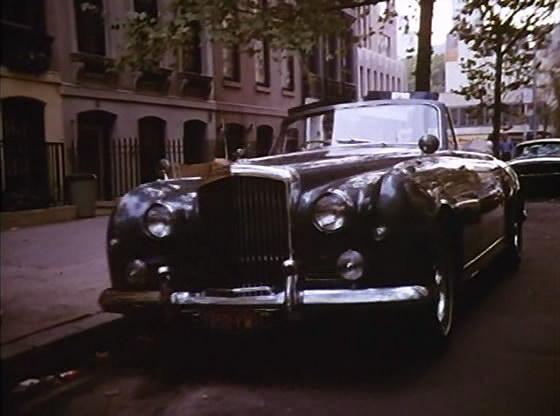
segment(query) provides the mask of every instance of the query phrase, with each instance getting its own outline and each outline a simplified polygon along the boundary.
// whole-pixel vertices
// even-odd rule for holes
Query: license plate
[[[260,317],[252,311],[208,311],[201,313],[200,317],[203,325],[209,328],[226,330],[239,329],[246,330],[254,328],[260,325],[261,321]]]

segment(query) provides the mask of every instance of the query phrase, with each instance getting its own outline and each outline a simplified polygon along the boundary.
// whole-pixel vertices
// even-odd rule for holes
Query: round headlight
[[[348,195],[341,191],[337,191],[335,192],[330,192],[318,199],[315,203],[313,215],[313,224],[320,230],[326,232],[332,232],[340,230],[346,224],[348,217],[348,213],[351,207],[351,200]]]
[[[171,209],[165,205],[160,204],[156,204],[149,208],[145,215],[145,225],[148,232],[153,236],[157,238],[165,238],[171,233],[172,213]]]

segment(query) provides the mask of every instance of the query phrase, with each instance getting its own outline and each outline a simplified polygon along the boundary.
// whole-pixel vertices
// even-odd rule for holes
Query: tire
[[[505,226],[506,246],[504,259],[506,268],[510,270],[515,270],[519,268],[522,260],[523,238],[523,219],[522,215],[515,215],[514,210],[510,208],[506,216],[506,222]]]
[[[458,273],[457,262],[458,257],[454,249],[455,243],[448,237],[438,239],[435,258],[433,264],[433,270],[431,278],[432,284],[432,298],[429,303],[425,308],[422,315],[421,335],[425,346],[436,352],[443,348],[451,334],[454,325],[456,305],[456,286]]]

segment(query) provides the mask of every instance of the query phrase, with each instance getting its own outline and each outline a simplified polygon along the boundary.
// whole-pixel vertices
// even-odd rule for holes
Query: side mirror
[[[167,159],[163,158],[164,159],[160,159],[159,165],[160,163],[160,168],[163,180],[164,179],[165,180],[169,179],[168,173],[171,169],[171,165],[169,161]]]
[[[439,141],[437,137],[433,135],[429,134],[426,134],[419,139],[418,144],[419,148],[421,149],[423,153],[427,154],[431,154],[437,151],[439,147]]]

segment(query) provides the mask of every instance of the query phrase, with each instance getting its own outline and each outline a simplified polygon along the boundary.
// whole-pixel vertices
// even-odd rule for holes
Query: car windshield
[[[522,145],[518,147],[516,153],[517,157],[522,158],[545,157],[560,157],[560,142],[553,142],[551,143],[542,143],[528,144]]]
[[[295,118],[283,129],[285,146],[287,151],[295,151],[295,142],[307,148],[318,147],[331,144],[345,144],[368,143],[387,145],[417,144],[420,137],[426,134],[431,134],[441,139],[437,109],[433,106],[426,104],[379,104],[357,107],[325,110],[303,117]]]

